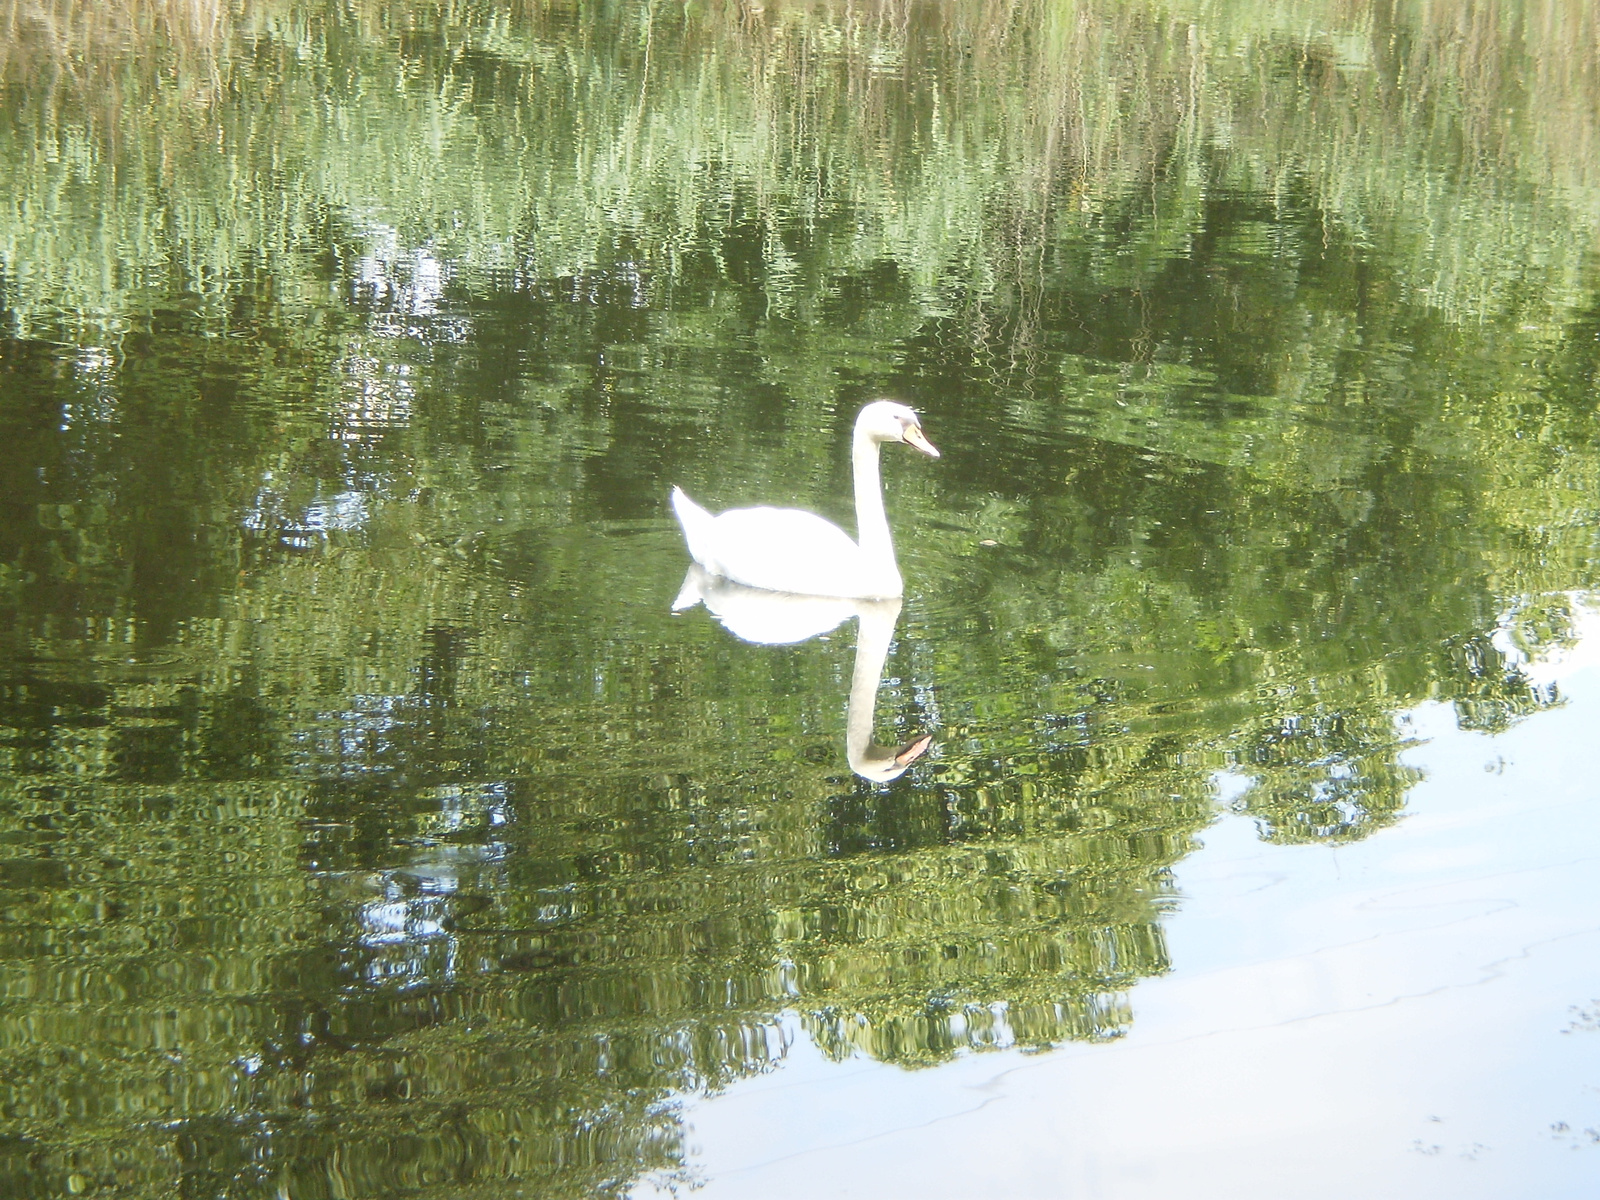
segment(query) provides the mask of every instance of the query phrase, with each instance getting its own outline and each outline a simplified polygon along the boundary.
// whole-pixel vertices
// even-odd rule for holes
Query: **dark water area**
[[[678,1099],[777,1070],[801,1035],[829,1056],[929,1067],[975,1051],[1119,1039],[1136,1023],[1138,985],[1172,969],[1163,925],[1180,901],[1173,874],[1220,812],[1247,818],[1264,844],[1350,845],[1396,826],[1420,777],[1401,716],[1424,702],[1449,706],[1460,729],[1498,733],[1564,703],[1526,664],[1573,644],[1583,598],[1600,580],[1599,22],[1584,4],[1184,4],[800,5],[129,3],[20,5],[0,22],[0,800],[0,1192],[15,1197],[615,1196],[684,1160]],[[666,498],[675,483],[712,508],[793,503],[853,528],[847,440],[859,406],[881,396],[914,406],[941,459],[884,449],[885,492],[906,590],[875,698],[879,742],[933,735],[932,749],[889,783],[852,773],[845,748],[856,626],[784,647],[743,642],[701,609],[671,612],[689,560]]]

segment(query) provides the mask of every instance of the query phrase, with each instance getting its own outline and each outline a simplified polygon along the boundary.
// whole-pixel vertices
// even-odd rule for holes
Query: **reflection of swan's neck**
[[[883,782],[897,778],[917,755],[913,754],[902,763],[897,761],[897,747],[876,745],[872,740],[877,691],[902,604],[899,599],[883,601],[864,601],[860,603],[856,653],[847,711],[846,749],[850,768],[866,779]]]
[[[852,459],[858,540],[863,556],[873,567],[883,569],[898,578],[893,546],[883,500],[879,459],[879,442],[868,434],[858,423],[852,441]]]

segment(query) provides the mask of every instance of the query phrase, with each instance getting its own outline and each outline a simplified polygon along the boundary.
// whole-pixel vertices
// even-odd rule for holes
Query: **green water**
[[[1453,704],[1461,726],[1494,731],[1562,701],[1517,665],[1572,637],[1573,595],[1600,586],[1600,21],[1584,4],[1078,3],[819,5],[130,1],[15,5],[0,28],[0,1192],[12,1197],[554,1197],[620,1193],[685,1153],[673,1099],[783,1066],[787,1010],[825,1051],[924,1066],[973,1049],[1116,1038],[1136,1020],[1137,983],[1169,969],[1161,921],[1178,901],[1170,873],[1223,806],[1248,815],[1266,841],[1348,843],[1400,820],[1413,782],[1395,715],[1429,698]],[[885,450],[886,495],[907,590],[876,701],[880,742],[933,733],[930,753],[887,785],[853,776],[844,749],[854,629],[786,647],[746,644],[700,610],[670,613],[688,560],[665,498],[675,482],[712,508],[771,501],[811,508],[852,527],[847,436],[860,403],[884,395],[917,407],[942,459]]]

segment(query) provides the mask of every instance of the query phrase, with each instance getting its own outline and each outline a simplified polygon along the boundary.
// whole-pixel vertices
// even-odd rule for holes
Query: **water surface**
[[[1220,814],[1269,846],[1373,843],[1402,823],[1422,775],[1401,716],[1426,703],[1485,736],[1554,718],[1567,696],[1534,666],[1575,642],[1582,599],[1600,582],[1600,270],[1600,21],[1583,4],[1118,4],[657,5],[641,3],[130,3],[20,5],[2,19],[0,196],[0,1189],[19,1196],[477,1197],[618,1195],[686,1164],[681,1104],[810,1054],[918,1068],[986,1051],[1106,1043],[1137,1029],[1141,984],[1171,972],[1178,876]],[[874,739],[889,746],[931,732],[933,749],[887,783],[853,774],[845,747],[855,628],[781,647],[746,643],[699,609],[672,615],[687,561],[665,497],[675,482],[712,507],[778,500],[850,523],[847,431],[861,402],[886,395],[917,407],[943,459],[886,451],[887,495],[907,588],[875,696]]]

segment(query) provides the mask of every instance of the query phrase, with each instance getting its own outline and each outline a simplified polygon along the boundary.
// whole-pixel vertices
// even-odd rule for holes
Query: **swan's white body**
[[[813,596],[884,600],[901,596],[903,589],[883,504],[879,465],[879,446],[886,441],[906,442],[934,458],[939,453],[927,440],[913,411],[888,400],[865,405],[857,419],[852,440],[852,460],[859,540],[852,540],[843,530],[815,514],[801,510],[763,507],[730,510],[714,516],[675,486],[670,497],[692,558],[712,575],[763,590]]]
[[[736,637],[759,644],[791,644],[828,632],[851,617],[859,617],[856,652],[846,718],[846,757],[853,772],[872,782],[889,782],[903,774],[932,744],[932,735],[922,735],[900,746],[879,745],[872,740],[877,692],[901,606],[900,599],[868,600],[783,593],[744,586],[710,574],[697,563],[691,566],[672,608],[676,613],[702,603]]]

